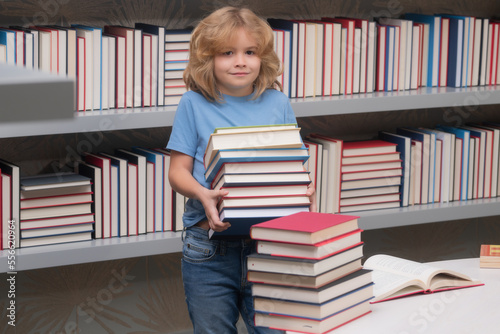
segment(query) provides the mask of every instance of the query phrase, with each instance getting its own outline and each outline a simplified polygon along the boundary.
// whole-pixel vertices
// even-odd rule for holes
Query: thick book
[[[492,245],[482,244],[480,250],[480,268],[500,268],[500,245]]]
[[[276,273],[257,271],[247,271],[247,281],[254,283],[260,283],[266,286],[271,285],[282,286],[296,288],[308,288],[317,289],[343,277],[353,273],[361,269],[362,267],[361,262],[361,258],[360,258],[334,268],[324,273],[314,276],[308,276],[296,274],[295,275]]]
[[[374,293],[375,297],[372,301],[372,303],[380,302],[415,294],[428,293],[484,285],[481,281],[472,278],[462,273],[444,268],[440,268],[425,264],[384,254],[379,254],[369,257],[364,264],[364,268],[372,270],[373,280],[375,284]]]
[[[342,311],[348,305],[355,305],[373,298],[373,283],[371,283],[346,293],[322,303],[307,303],[274,298],[254,297],[254,307],[256,312],[261,313],[268,313],[280,315],[319,320],[326,319],[332,315]]]
[[[315,276],[330,270],[333,268],[352,261],[363,256],[363,244],[360,244],[333,254],[328,257],[319,260],[294,258],[253,253],[247,256],[247,260],[248,270],[282,273],[285,274],[299,274],[309,276]]]
[[[252,238],[258,240],[264,240],[276,242],[284,242],[309,245],[314,245],[319,243],[358,229],[358,216],[343,215],[311,212],[301,212],[293,215],[286,216],[275,219],[252,226],[251,233]]]
[[[209,139],[205,152],[204,161],[211,161],[220,149],[239,149],[272,148],[300,148],[303,146],[300,134],[300,128],[285,128],[281,129],[256,129],[256,131],[248,131],[248,129],[244,129],[240,132],[218,133],[212,133]]]
[[[261,283],[256,282],[252,286],[252,295],[255,297],[276,298],[278,296],[283,299],[308,303],[323,303],[339,296],[347,292],[372,283],[372,271],[361,268],[344,275],[321,286],[317,287],[303,287],[298,285],[292,286],[281,285]]]
[[[369,300],[347,307],[341,311],[330,316],[322,320],[311,319],[273,314],[269,313],[256,313],[255,320],[256,325],[289,331],[290,330],[305,333],[324,333],[329,332],[371,312]]]
[[[361,244],[361,229],[358,229],[351,232],[346,233],[337,237],[335,237],[313,245],[306,245],[300,244],[268,241],[258,240],[256,249],[259,254],[267,254],[275,256],[280,256],[301,258],[314,259],[320,259],[325,258],[343,249]]]

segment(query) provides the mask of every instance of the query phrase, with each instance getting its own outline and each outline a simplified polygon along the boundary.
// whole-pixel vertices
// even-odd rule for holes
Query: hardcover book
[[[324,241],[358,229],[358,216],[327,214],[312,212],[301,212],[296,214],[282,217],[252,226],[250,235],[253,239],[313,245]]]
[[[373,280],[375,284],[374,292],[375,298],[371,301],[374,303],[421,293],[431,293],[448,290],[483,285],[481,281],[472,278],[456,271],[438,267],[392,256],[383,254],[379,254],[368,258],[364,264],[364,268],[372,270]]]

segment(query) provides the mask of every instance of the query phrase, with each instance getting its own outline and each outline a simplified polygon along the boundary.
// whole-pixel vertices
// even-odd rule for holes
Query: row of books
[[[168,231],[177,231],[182,229],[182,215],[184,211],[185,198],[171,188],[168,178],[170,152],[160,148],[151,149],[136,147],[130,150],[118,149],[112,154],[104,153],[86,153],[73,173],[58,173],[21,177],[20,167],[7,161],[0,160],[1,179],[0,210],[2,216],[0,249],[10,248],[9,235],[15,235],[16,238],[11,237],[17,247],[24,247],[93,239],[134,236],[141,234]],[[13,226],[13,231],[8,233]]]
[[[394,132],[380,131],[378,139],[354,141],[346,141],[336,138],[314,134],[306,138],[305,143],[308,147],[311,157],[307,165],[316,186],[320,211],[334,213],[389,208],[394,207],[497,197],[500,193],[500,124],[487,122],[479,124],[469,124],[457,127],[441,125],[431,128],[399,128]]]
[[[294,98],[416,89],[421,86],[434,87],[440,86],[463,87],[483,85],[495,85],[500,82],[499,50],[500,22],[493,19],[445,14],[433,15],[408,13],[399,18],[378,18],[374,20],[343,17],[323,17],[316,20],[267,19],[274,31],[275,50],[283,65],[283,74],[278,78],[287,96]],[[168,30],[161,26],[138,23],[133,27],[113,26],[99,27],[76,25],[70,27],[46,26],[0,28],[0,61],[67,75],[77,80],[76,110],[97,110],[111,108],[127,108],[170,105],[176,105],[186,90],[182,75],[189,58],[190,29]]]
[[[361,262],[363,255],[363,244],[357,216],[306,212],[301,212],[251,226],[251,236],[256,242],[256,252],[247,256],[248,279],[252,283],[252,292],[254,299],[255,325],[303,333],[326,333],[371,312],[369,303],[374,298],[371,271],[363,268]]]
[[[365,19],[345,17],[323,17],[318,20],[300,20],[268,19],[275,32],[275,51],[283,62],[284,74],[279,78],[287,95],[293,98],[364,93],[376,91],[393,91],[415,89],[422,86],[433,87],[465,87],[483,85],[496,85],[499,81],[498,53],[500,21],[484,18],[444,14],[434,15],[408,13],[399,18],[378,18],[374,21]]]
[[[76,80],[76,94],[75,109],[79,111],[118,108],[131,108],[160,106],[179,103],[166,98],[171,95],[181,95],[185,90],[177,79],[179,75],[177,70],[183,70],[188,59],[187,48],[184,42],[189,43],[190,30],[167,30],[163,27],[148,24],[136,23],[134,27],[112,26],[97,27],[80,25],[64,26],[41,26],[0,28],[0,60],[13,65],[66,75]]]

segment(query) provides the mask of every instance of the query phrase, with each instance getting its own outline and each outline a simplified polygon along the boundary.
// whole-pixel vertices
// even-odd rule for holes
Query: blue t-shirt
[[[167,145],[168,149],[178,151],[194,158],[193,171],[194,178],[202,185],[209,189],[210,185],[205,180],[204,174],[205,170],[203,162],[204,153],[210,136],[216,128],[223,127],[297,123],[288,98],[282,93],[273,89],[268,89],[257,99],[251,101],[251,96],[239,97],[224,95],[224,103],[210,102],[201,94],[191,91],[185,92],[179,104],[175,116],[171,135]],[[189,227],[206,218],[204,209],[200,202],[189,198],[183,217],[184,226]]]

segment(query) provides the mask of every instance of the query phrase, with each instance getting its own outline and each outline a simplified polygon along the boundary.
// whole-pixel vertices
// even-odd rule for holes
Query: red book
[[[358,229],[358,216],[342,215],[312,212],[298,212],[298,213],[278,218],[261,223],[253,225],[250,231],[250,235],[252,239],[312,245]]]

